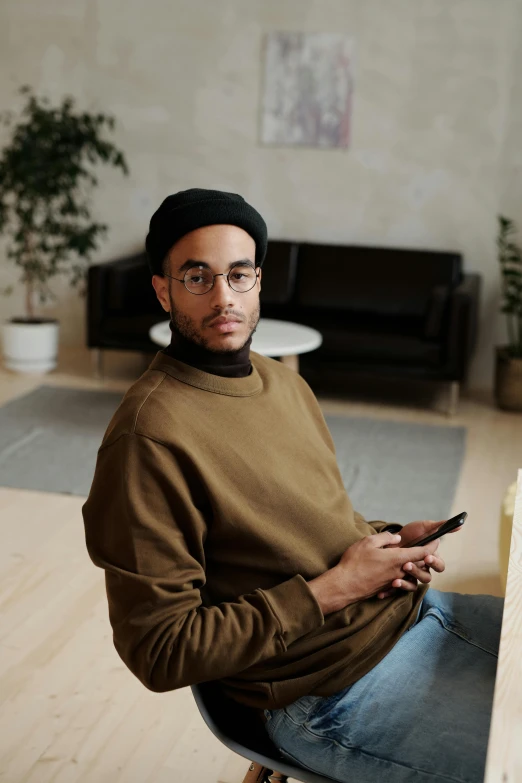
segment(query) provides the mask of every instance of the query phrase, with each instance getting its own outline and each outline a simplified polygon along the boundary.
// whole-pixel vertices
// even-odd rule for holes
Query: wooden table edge
[[[507,579],[506,594],[502,625],[499,655],[486,766],[485,783],[519,783],[522,779],[522,469],[519,469],[518,476]]]

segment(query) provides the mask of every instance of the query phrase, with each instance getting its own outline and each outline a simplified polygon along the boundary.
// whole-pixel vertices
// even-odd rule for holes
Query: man
[[[172,342],[129,389],[109,425],[100,448],[92,488],[83,509],[88,551],[94,563],[104,569],[114,644],[123,661],[148,689],[159,692],[217,679],[227,695],[254,708],[264,718],[268,734],[287,757],[340,781],[375,781],[382,774],[390,781],[480,781],[484,769],[502,608],[502,600],[484,596],[463,596],[428,590],[431,572],[445,570],[436,542],[409,549],[405,546],[441,523],[423,520],[402,526],[367,521],[351,507],[336,461],[334,445],[315,395],[301,376],[277,361],[250,351],[251,338],[259,319],[262,270],[267,244],[266,226],[260,215],[237,194],[191,189],[168,197],[152,217],[146,243],[156,295],[171,319]]]

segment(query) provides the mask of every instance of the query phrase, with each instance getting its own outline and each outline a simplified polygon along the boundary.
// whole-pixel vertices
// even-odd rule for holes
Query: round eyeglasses
[[[237,292],[247,292],[253,288],[258,277],[258,273],[254,267],[247,263],[239,264],[231,268],[228,273],[221,273],[214,275],[208,268],[196,266],[189,269],[185,274],[183,279],[179,279],[165,273],[164,276],[183,283],[189,292],[196,295],[202,295],[213,289],[215,278],[219,276],[225,276],[231,289]]]

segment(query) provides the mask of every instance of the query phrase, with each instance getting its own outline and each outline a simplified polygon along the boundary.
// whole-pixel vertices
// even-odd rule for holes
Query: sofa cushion
[[[335,361],[339,359],[346,361],[355,361],[362,364],[387,363],[406,365],[421,365],[436,367],[442,363],[442,350],[440,344],[424,341],[412,335],[393,333],[383,333],[377,336],[374,332],[356,331],[343,331],[333,329],[322,332],[323,342],[316,352],[316,357],[319,362],[323,360]]]
[[[370,313],[362,313],[339,309],[339,310],[324,308],[299,308],[291,306],[286,308],[282,311],[267,305],[261,312],[262,317],[275,318],[292,321],[311,327],[322,333],[328,330],[349,331],[359,331],[379,335],[383,333],[388,333],[407,335],[420,339],[424,338],[424,320],[418,316],[402,315],[385,315]]]

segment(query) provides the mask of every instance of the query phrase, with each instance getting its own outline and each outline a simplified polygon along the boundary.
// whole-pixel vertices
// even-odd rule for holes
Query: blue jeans
[[[484,595],[462,595],[429,589],[424,597],[416,621],[380,663],[357,682],[328,697],[304,696],[285,708],[265,711],[267,732],[284,757],[306,768],[343,783],[375,783],[380,780],[390,783],[431,783],[445,781],[476,783],[483,781],[491,715],[503,605],[503,599]]]

